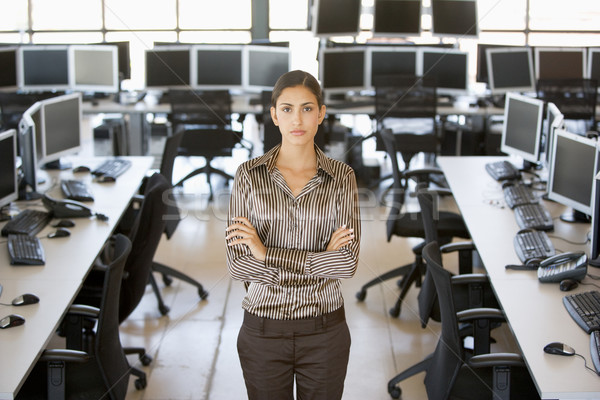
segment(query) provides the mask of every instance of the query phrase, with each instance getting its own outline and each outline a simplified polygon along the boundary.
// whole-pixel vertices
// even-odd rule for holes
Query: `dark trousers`
[[[341,399],[347,367],[351,340],[343,308],[317,318],[298,320],[275,320],[260,318],[245,311],[244,320],[238,336],[237,346],[248,394],[249,400],[284,400],[293,399],[294,376],[296,378],[297,400],[332,400]]]

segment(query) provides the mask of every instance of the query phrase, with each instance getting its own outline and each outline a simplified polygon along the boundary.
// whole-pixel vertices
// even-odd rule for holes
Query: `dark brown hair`
[[[271,101],[271,106],[275,107],[277,101],[283,90],[290,87],[301,86],[305,87],[311,91],[315,95],[319,109],[323,104],[323,98],[321,86],[316,79],[310,73],[300,70],[294,70],[281,75],[275,84],[272,92]]]

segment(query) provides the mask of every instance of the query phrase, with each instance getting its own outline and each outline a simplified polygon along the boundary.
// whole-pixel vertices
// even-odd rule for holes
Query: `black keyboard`
[[[520,179],[520,171],[511,163],[507,161],[499,161],[495,162],[486,163],[485,168],[489,175],[496,180],[499,181],[505,180]]]
[[[51,213],[47,211],[29,209],[25,209],[18,214],[6,223],[1,232],[2,236],[7,236],[10,234],[25,234],[33,236],[42,230],[50,221],[52,217]]]
[[[64,195],[69,199],[70,199],[82,202],[90,201],[94,201],[93,195],[91,193],[86,183],[82,181],[78,180],[74,180],[61,180],[61,188]]]
[[[530,260],[536,258],[546,258],[556,254],[555,249],[550,239],[545,231],[532,230],[523,230],[517,233],[514,239],[514,248],[521,262],[525,263]]]
[[[536,203],[540,200],[535,195],[530,187],[522,184],[507,185],[503,190],[504,198],[506,203],[511,209],[519,205]]]
[[[596,290],[584,292],[563,296],[563,303],[568,312],[575,322],[587,333],[600,329],[600,292]]]
[[[547,209],[541,204],[533,203],[535,204],[526,204],[515,207],[514,210],[515,216],[517,223],[521,229],[534,229],[538,230],[549,231],[554,229],[553,221],[551,216]]]
[[[35,236],[31,236],[22,234],[10,234],[8,237],[8,249],[11,265],[45,265],[45,257],[44,250],[39,239]]]
[[[600,375],[600,330],[596,330],[591,332],[590,339],[590,351],[593,364],[597,374]]]
[[[116,158],[112,159],[107,159],[99,166],[92,171],[92,175],[99,176],[105,175],[115,177],[115,178],[121,175],[131,167],[131,161],[125,159]]]

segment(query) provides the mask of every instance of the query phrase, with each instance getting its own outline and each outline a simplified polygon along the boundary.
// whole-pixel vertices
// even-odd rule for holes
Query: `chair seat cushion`
[[[410,212],[388,217],[387,224],[388,242],[392,235],[404,237],[416,237],[425,238],[425,234],[422,217],[420,212]],[[439,211],[438,232],[438,237],[448,237],[471,238],[462,218],[459,214],[447,211]]]

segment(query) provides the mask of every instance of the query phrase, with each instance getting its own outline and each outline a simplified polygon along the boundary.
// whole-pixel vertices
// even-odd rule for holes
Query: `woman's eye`
[[[312,107],[304,107],[304,111],[308,112],[312,111]]]
[[[285,112],[290,112],[291,110],[291,108],[289,107],[285,107],[281,110]]]

